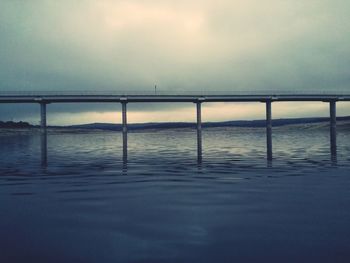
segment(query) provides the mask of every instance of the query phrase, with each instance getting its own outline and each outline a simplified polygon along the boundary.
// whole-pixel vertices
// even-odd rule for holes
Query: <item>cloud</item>
[[[91,1],[67,1],[36,0],[28,2],[4,0],[0,4],[0,90],[152,90],[156,83],[159,90],[194,91],[219,90],[223,91],[290,90],[349,90],[350,52],[350,2],[343,0],[280,1],[276,0],[207,0],[175,1],[167,0]],[[98,106],[97,111],[110,111],[110,106]],[[89,111],[89,106],[78,106],[79,111]]]

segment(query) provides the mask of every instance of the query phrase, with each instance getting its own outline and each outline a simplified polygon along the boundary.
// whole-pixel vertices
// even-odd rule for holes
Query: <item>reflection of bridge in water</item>
[[[197,123],[196,127],[197,133],[197,151],[198,161],[201,162],[202,158],[202,138],[201,115],[201,104],[207,102],[260,102],[266,104],[266,138],[267,160],[271,161],[273,157],[272,144],[272,102],[322,102],[329,103],[330,115],[330,149],[333,159],[337,154],[336,131],[336,102],[341,101],[350,101],[350,93],[339,93],[333,94],[329,93],[306,93],[290,94],[284,93],[244,94],[245,93],[237,94],[192,94],[188,95],[168,94],[151,94],[147,93],[131,94],[126,94],[123,92],[110,92],[106,93],[86,92],[82,93],[74,92],[67,92],[63,93],[55,92],[2,92],[0,95],[0,103],[36,103],[40,104],[41,112],[41,125],[42,135],[41,139],[42,157],[42,162],[45,166],[47,162],[47,139],[46,108],[48,104],[55,103],[121,103],[122,107],[122,125],[123,147],[123,162],[127,163],[127,103],[150,103],[165,102],[170,103],[183,102],[196,103]]]

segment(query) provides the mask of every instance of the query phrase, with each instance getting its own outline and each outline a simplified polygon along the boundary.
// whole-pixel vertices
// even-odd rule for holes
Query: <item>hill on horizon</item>
[[[148,123],[132,123],[128,124],[128,129],[134,130],[143,129],[161,129],[184,128],[192,128],[197,124],[194,122],[150,122]],[[236,121],[212,122],[203,122],[201,126],[205,128],[212,127],[253,127],[251,128],[265,127],[266,123],[266,120],[238,120]],[[309,124],[329,121],[329,117],[312,117],[310,118],[291,118],[275,119],[271,121],[274,127],[281,126],[297,124]],[[57,127],[73,128],[82,129],[91,129],[114,130],[122,130],[122,124],[100,123],[90,123],[88,124],[75,125],[63,126],[54,126]],[[344,117],[338,117],[336,121],[350,121],[350,116],[346,116]]]
[[[128,123],[128,129],[132,130],[151,129],[163,129],[186,128],[191,128],[195,127],[196,123],[194,122],[150,122],[146,123]],[[249,127],[254,128],[265,127],[266,123],[266,120],[238,120],[236,121],[212,122],[203,122],[201,126],[205,128],[212,127]],[[273,126],[277,127],[281,126],[301,124],[323,123],[329,121],[329,117],[312,117],[310,118],[293,118],[273,119],[272,122]],[[122,124],[104,123],[87,123],[89,124],[84,124],[61,126],[53,125],[47,126],[51,128],[86,129],[116,130],[122,130]],[[0,121],[0,128],[13,128],[17,129],[26,128],[37,128],[41,125],[32,125],[27,122]],[[345,116],[343,117],[337,117],[337,121],[350,121],[350,116]]]

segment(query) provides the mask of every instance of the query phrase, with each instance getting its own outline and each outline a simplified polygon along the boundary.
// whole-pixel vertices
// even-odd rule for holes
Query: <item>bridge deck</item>
[[[255,102],[278,101],[322,101],[326,102],[333,101],[350,101],[350,94],[346,95],[332,94],[295,94],[290,95],[282,94],[260,95],[183,95],[105,95],[107,94],[100,95],[96,94],[92,95],[54,95],[46,94],[23,95],[18,94],[0,95],[0,103],[73,103],[96,102],[154,102],[196,102],[200,101],[205,102]]]

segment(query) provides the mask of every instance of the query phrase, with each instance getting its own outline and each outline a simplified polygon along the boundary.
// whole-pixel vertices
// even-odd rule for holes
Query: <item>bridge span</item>
[[[260,102],[266,104],[266,137],[267,159],[273,160],[272,141],[272,102],[324,102],[329,104],[330,122],[330,150],[332,156],[336,156],[337,151],[336,134],[336,103],[339,101],[350,101],[350,92],[346,93],[300,93],[295,94],[279,93],[246,94],[242,93],[238,94],[211,94],[207,93],[199,94],[194,93],[189,95],[179,94],[152,94],[148,93],[130,94],[123,92],[111,92],[107,93],[87,92],[82,93],[80,92],[0,92],[0,103],[36,103],[40,105],[41,113],[41,126],[42,132],[46,135],[47,124],[46,119],[46,108],[48,104],[55,103],[121,103],[122,107],[122,116],[123,156],[127,159],[127,103],[151,103],[164,102],[171,103],[182,102],[195,103],[197,116],[197,145],[198,159],[201,160],[202,152],[202,138],[201,105],[207,102]],[[46,136],[43,140],[45,146],[46,144]]]

